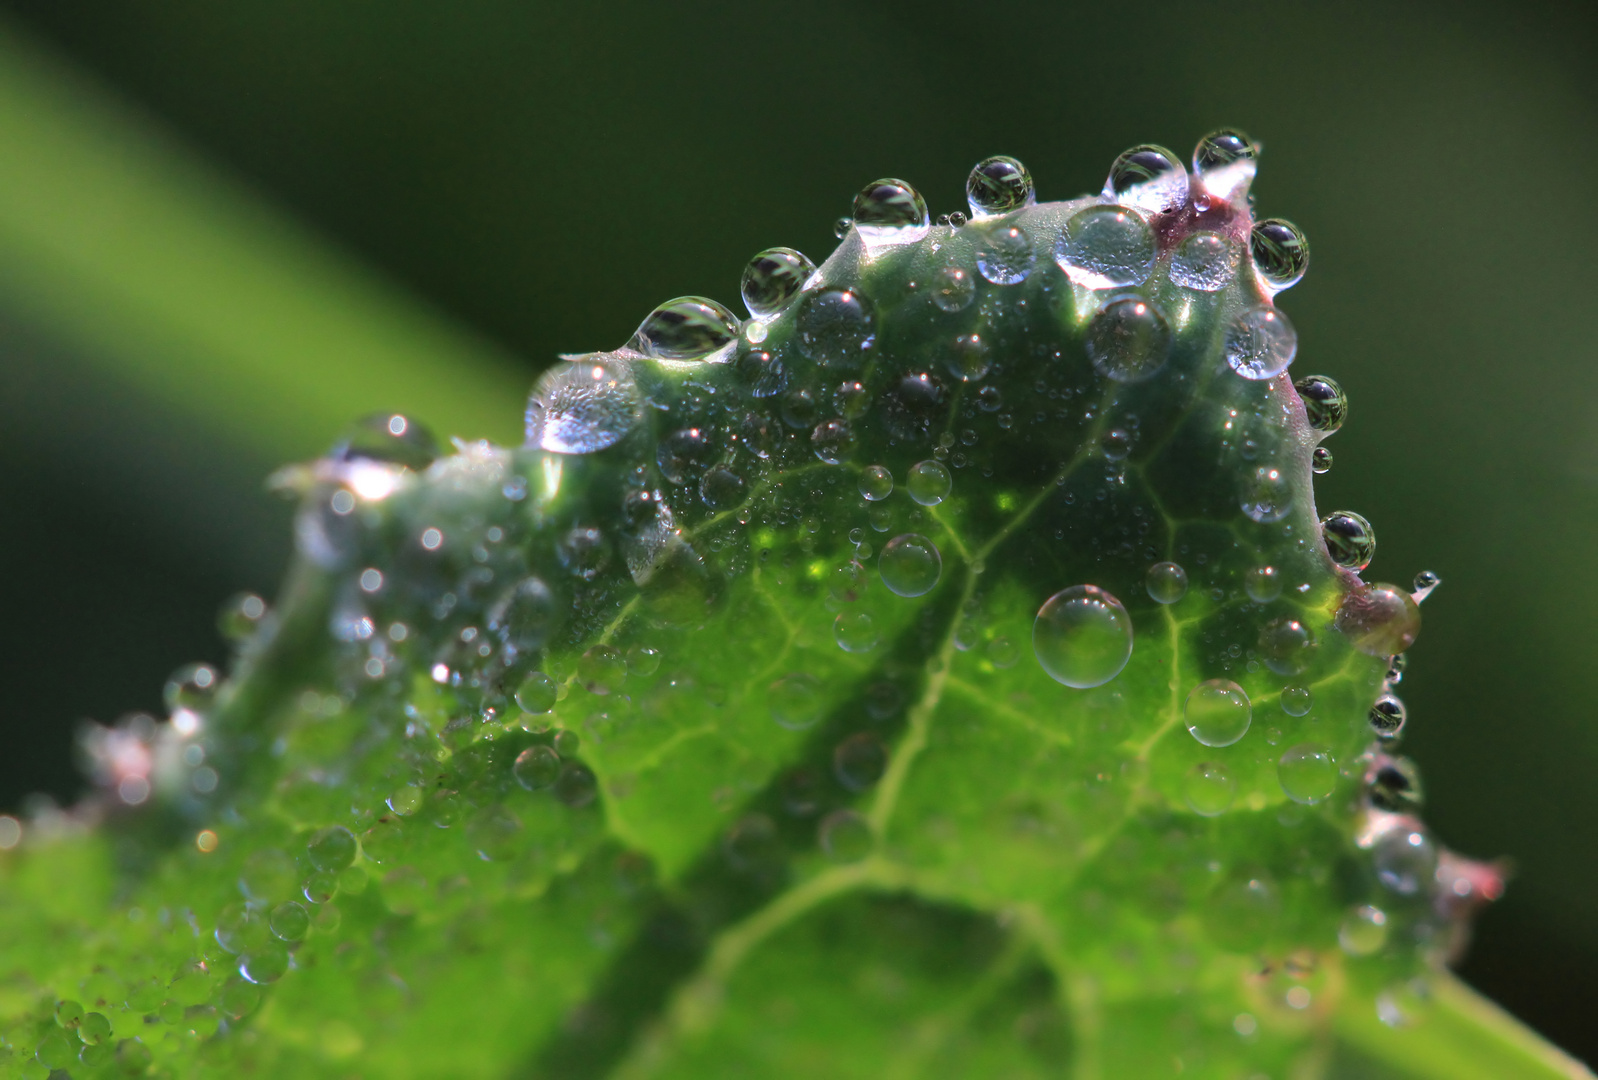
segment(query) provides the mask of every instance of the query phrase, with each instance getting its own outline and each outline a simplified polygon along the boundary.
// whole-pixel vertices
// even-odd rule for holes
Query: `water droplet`
[[[1407,666],[1407,655],[1401,652],[1390,657],[1388,670],[1386,674],[1386,681],[1391,685],[1396,685],[1402,682],[1403,676]]]
[[[1365,570],[1372,560],[1376,549],[1376,539],[1370,522],[1354,512],[1338,511],[1327,515],[1320,522],[1322,533],[1329,555],[1336,564],[1346,569],[1357,572]]]
[[[904,181],[888,177],[869,184],[854,198],[853,225],[869,249],[918,242],[930,231],[930,219],[925,201],[917,190]]]
[[[1179,601],[1186,595],[1188,588],[1188,576],[1184,568],[1174,562],[1160,562],[1151,566],[1146,575],[1145,584],[1150,597],[1160,604],[1173,604]]]
[[[555,750],[543,745],[534,745],[523,750],[516,758],[512,766],[512,774],[519,785],[530,791],[542,790],[554,784],[560,772],[561,761]]]
[[[626,655],[626,663],[629,676],[644,677],[652,675],[659,669],[662,654],[660,649],[649,646],[636,644],[628,648]]]
[[[239,974],[252,983],[261,985],[275,983],[287,972],[289,964],[289,952],[277,943],[270,943],[240,957]]]
[[[747,489],[746,481],[736,473],[727,468],[718,466],[707,471],[701,479],[699,487],[700,497],[705,506],[715,511],[727,511],[743,503]]]
[[[570,809],[580,809],[593,803],[598,795],[597,779],[590,769],[576,762],[565,762],[562,767],[553,789],[556,799]]]
[[[307,854],[311,863],[317,870],[334,873],[343,869],[353,863],[357,849],[357,842],[350,830],[342,826],[330,826],[313,833],[307,845]]]
[[[1000,155],[987,158],[975,166],[968,177],[966,188],[968,204],[975,219],[1012,212],[1035,203],[1034,183],[1025,166],[1015,158]]]
[[[1442,580],[1439,575],[1431,571],[1421,571],[1414,577],[1412,598],[1417,605],[1421,603],[1441,584]]]
[[[1319,375],[1310,375],[1296,381],[1294,385],[1303,402],[1310,426],[1316,430],[1328,434],[1336,432],[1345,422],[1348,405],[1347,397],[1340,384],[1330,377]]]
[[[990,366],[987,343],[979,333],[957,335],[944,364],[953,377],[963,382],[979,381],[988,373]]]
[[[1423,801],[1419,771],[1413,761],[1404,757],[1393,758],[1377,754],[1376,763],[1367,776],[1367,793],[1373,805],[1392,813],[1406,813],[1416,810]]]
[[[213,666],[202,663],[195,663],[179,667],[168,679],[164,688],[164,700],[169,710],[188,710],[202,713],[212,702],[221,683],[221,676]]]
[[[1368,716],[1370,726],[1374,734],[1380,739],[1389,740],[1398,738],[1402,732],[1407,718],[1407,711],[1402,700],[1392,694],[1382,694],[1371,706]]]
[[[1119,462],[1125,460],[1129,455],[1132,443],[1132,435],[1123,428],[1113,428],[1104,434],[1100,442],[1100,447],[1106,458],[1113,462]]]
[[[1342,950],[1352,956],[1367,956],[1375,954],[1385,945],[1388,934],[1388,920],[1386,914],[1378,908],[1368,905],[1362,905],[1349,912],[1342,921],[1337,935]]]
[[[992,639],[988,644],[985,651],[986,657],[994,667],[1001,670],[1011,668],[1020,660],[1020,650],[1008,637],[999,636]]]
[[[740,290],[745,305],[753,316],[764,317],[778,313],[797,295],[816,268],[813,262],[796,250],[785,247],[776,247],[760,252],[752,258],[743,273]]]
[[[1318,475],[1323,475],[1330,471],[1333,464],[1333,453],[1327,448],[1322,446],[1314,449],[1312,453],[1311,463],[1312,471]]]
[[[273,909],[269,917],[269,925],[273,934],[283,941],[292,943],[302,940],[310,930],[310,917],[303,905],[293,901],[286,901]]]
[[[1011,285],[1021,283],[1032,273],[1036,260],[1034,247],[1028,235],[1018,226],[1001,226],[986,234],[976,248],[977,268],[982,277],[995,285]]]
[[[426,426],[399,413],[381,413],[366,416],[347,429],[329,453],[331,459],[341,462],[364,460],[398,465],[421,472],[440,456],[436,439]]]
[[[1123,605],[1111,593],[1092,585],[1079,585],[1066,588],[1049,597],[1039,609],[1033,626],[1033,647],[1040,664],[1051,677],[1066,686],[1082,689],[1099,686],[1115,678],[1125,667],[1133,651],[1134,638],[1132,620]]]
[[[545,672],[532,672],[517,688],[514,695],[516,703],[525,712],[532,714],[543,714],[553,709],[558,698],[558,688],[556,682]]]
[[[620,441],[642,418],[642,402],[628,360],[599,354],[572,359],[546,372],[539,380],[529,400],[526,418],[526,446],[567,454],[584,454],[602,450]]]
[[[1184,800],[1194,812],[1207,817],[1219,816],[1231,808],[1236,794],[1237,781],[1223,764],[1211,762],[1203,762],[1195,765],[1187,773],[1184,783]]]
[[[1210,232],[1196,232],[1186,237],[1175,249],[1172,255],[1169,272],[1171,280],[1177,285],[1198,291],[1214,292],[1223,288],[1234,278],[1240,259],[1238,246],[1221,234]]]
[[[1296,355],[1297,341],[1296,332],[1284,313],[1272,308],[1255,308],[1241,314],[1227,328],[1224,345],[1226,359],[1232,369],[1246,379],[1259,380],[1272,378],[1288,368]]]
[[[217,621],[218,628],[223,637],[232,644],[238,645],[251,638],[265,622],[270,610],[263,598],[253,593],[238,593],[224,603],[219,611]]]
[[[583,653],[578,662],[578,678],[589,692],[603,696],[619,690],[627,674],[625,661],[621,653],[612,646],[602,644],[593,646]]]
[[[1257,155],[1257,147],[1247,136],[1237,129],[1223,128],[1209,134],[1199,141],[1193,155],[1193,166],[1195,171],[1204,173],[1233,164],[1238,161],[1255,159]]]
[[[843,611],[834,618],[833,629],[834,640],[844,651],[857,654],[871,651],[879,643],[879,634],[874,620],[868,613],[861,611]]]
[[[907,373],[890,387],[880,400],[882,421],[891,436],[908,441],[929,438],[936,423],[943,419],[944,394],[942,384],[928,372]]]
[[[1369,656],[1387,657],[1408,649],[1417,639],[1421,624],[1420,610],[1411,595],[1396,585],[1377,583],[1356,588],[1345,597],[1334,620],[1334,626],[1347,636],[1357,650]]]
[[[673,483],[684,484],[698,478],[720,455],[721,451],[711,432],[704,428],[695,426],[677,430],[663,438],[657,448],[656,460],[663,476]]]
[[[871,465],[863,470],[858,483],[859,493],[866,499],[874,502],[886,499],[893,491],[894,483],[891,471],[882,465]]]
[[[775,396],[786,389],[788,381],[787,371],[779,355],[764,349],[752,348],[741,351],[735,362],[745,387],[752,396],[759,399]]]
[[[942,562],[941,553],[931,540],[919,534],[907,533],[894,537],[885,544],[879,557],[879,572],[885,586],[896,595],[909,598],[925,595],[935,587],[941,576]]]
[[[856,449],[857,439],[851,427],[846,421],[839,419],[829,419],[817,425],[811,433],[812,450],[817,458],[824,463],[832,465],[842,464]]]
[[[1307,239],[1299,228],[1286,220],[1273,218],[1258,222],[1253,227],[1250,238],[1250,249],[1256,272],[1272,293],[1284,290],[1301,280],[1309,264],[1310,251]]]
[[[1313,659],[1316,642],[1313,634],[1307,625],[1292,616],[1281,616],[1268,622],[1262,628],[1256,646],[1268,669],[1280,675],[1294,675],[1303,672]]]
[[[907,476],[906,489],[913,500],[923,506],[935,506],[942,502],[952,490],[952,477],[947,467],[937,460],[924,460],[911,467]]]
[[[1102,192],[1102,199],[1156,213],[1166,213],[1181,209],[1186,204],[1188,193],[1187,171],[1173,153],[1157,145],[1140,145],[1123,152],[1112,165]]]
[[[1372,858],[1378,881],[1390,891],[1407,896],[1415,895],[1423,890],[1428,882],[1434,881],[1438,860],[1437,849],[1428,836],[1420,829],[1399,827],[1388,831],[1378,838],[1373,846]]]
[[[573,758],[577,753],[580,746],[580,738],[577,733],[568,729],[560,729],[555,731],[552,737],[552,746],[556,753],[564,758]]]
[[[1291,685],[1283,688],[1280,697],[1280,702],[1282,709],[1288,716],[1301,717],[1308,714],[1313,706],[1313,696],[1311,691],[1305,687]]]
[[[833,391],[833,404],[845,418],[857,418],[864,413],[869,404],[868,392],[862,382],[853,379],[844,381]]]
[[[943,311],[952,313],[962,311],[971,304],[975,296],[975,284],[970,274],[964,269],[953,266],[944,266],[933,275],[931,283],[931,293],[934,303]]]
[[[817,409],[814,397],[808,389],[798,388],[785,395],[781,404],[781,413],[784,424],[795,430],[805,430],[813,427],[817,413]]]
[[[1278,779],[1285,794],[1294,801],[1306,805],[1315,805],[1325,800],[1335,789],[1338,776],[1337,766],[1329,750],[1319,744],[1305,743],[1289,748],[1279,759],[1277,769]]]
[[[524,653],[535,651],[543,646],[550,636],[561,624],[565,615],[565,606],[559,602],[547,584],[536,576],[529,576],[512,587],[494,604],[489,613],[489,628],[501,636],[505,643]]]
[[[1086,208],[1068,222],[1055,247],[1055,259],[1072,282],[1090,289],[1101,289],[1135,286],[1146,280],[1152,271],[1156,260],[1156,245],[1152,230],[1134,211],[1103,205]]]
[[[1134,383],[1146,380],[1163,368],[1170,354],[1172,336],[1167,320],[1152,303],[1136,296],[1124,296],[1111,299],[1095,314],[1086,331],[1085,346],[1088,356],[1099,373],[1120,383]]]
[[[1232,745],[1242,739],[1249,729],[1251,718],[1251,704],[1245,691],[1235,683],[1222,679],[1212,679],[1200,683],[1191,690],[1184,705],[1184,722],[1195,739],[1205,746],[1220,747]]]
[[[837,239],[842,240],[846,238],[853,226],[853,219],[847,216],[843,216],[836,219],[833,225],[833,231],[834,235]]]
[[[833,812],[822,819],[818,829],[819,842],[823,851],[831,861],[841,863],[856,862],[870,854],[875,842],[870,825],[863,816],[850,809],[842,809]]]
[[[1251,519],[1257,522],[1268,523],[1279,521],[1286,517],[1292,508],[1293,496],[1291,484],[1285,471],[1273,465],[1261,465],[1247,479],[1240,502],[1240,509]]]
[[[868,732],[860,732],[846,738],[835,748],[833,756],[833,768],[835,777],[848,790],[856,792],[867,790],[878,782],[886,770],[888,759],[888,749],[880,738]]]
[[[798,348],[803,355],[824,367],[851,371],[863,362],[864,354],[874,344],[875,318],[871,304],[859,293],[848,289],[830,288],[811,293],[802,301],[797,321]]]
[[[598,528],[590,526],[575,526],[560,537],[556,545],[557,560],[572,576],[589,581],[595,580],[608,564],[610,553],[609,542]]]
[[[728,344],[737,337],[740,322],[733,313],[715,301],[703,297],[685,296],[670,300],[654,309],[639,326],[631,342],[631,347],[648,356],[659,359],[682,360],[702,357]]]
[[[1268,603],[1278,598],[1282,590],[1282,576],[1276,568],[1268,566],[1250,568],[1245,574],[1245,590],[1250,599],[1258,603]]]
[[[768,704],[773,720],[781,726],[793,730],[802,730],[813,726],[820,718],[825,703],[819,681],[813,676],[803,672],[786,675],[768,686]]]

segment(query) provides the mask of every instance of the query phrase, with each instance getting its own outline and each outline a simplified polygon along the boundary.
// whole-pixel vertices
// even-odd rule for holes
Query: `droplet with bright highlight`
[[[1121,602],[1110,593],[1094,585],[1077,585],[1062,590],[1047,599],[1038,611],[1033,628],[1033,647],[1040,665],[1052,678],[1066,686],[1082,689],[1103,685],[1118,676],[1131,657],[1134,645],[1133,621]]]

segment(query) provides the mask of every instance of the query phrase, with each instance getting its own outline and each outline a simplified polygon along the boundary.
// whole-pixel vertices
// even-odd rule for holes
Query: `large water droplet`
[[[561,761],[556,752],[548,746],[536,745],[523,750],[515,759],[512,768],[513,776],[519,785],[530,791],[542,790],[553,785],[559,776]]]
[[[1281,616],[1266,623],[1260,632],[1257,648],[1267,667],[1277,674],[1292,675],[1301,673],[1308,667],[1314,655],[1315,639],[1308,626],[1292,616]]]
[[[1131,148],[1119,155],[1111,167],[1102,192],[1102,199],[1156,213],[1165,213],[1180,209],[1187,202],[1188,180],[1186,170],[1173,153],[1157,145],[1142,145]]]
[[[854,199],[853,225],[869,249],[918,242],[930,231],[930,219],[924,199],[917,190],[904,181],[888,177],[868,184]]]
[[[863,653],[871,651],[878,644],[880,637],[875,621],[868,612],[850,610],[841,612],[834,618],[833,631],[834,640],[840,648],[849,653]]]
[[[526,445],[565,454],[583,454],[603,450],[621,440],[642,418],[642,402],[628,360],[599,353],[570,360],[543,374],[533,392],[527,410]]]
[[[1157,252],[1152,230],[1133,210],[1101,205],[1087,208],[1075,215],[1067,224],[1056,244],[1054,255],[1057,263],[1074,283],[1093,290],[1137,285],[1146,280],[1153,269]]]
[[[814,264],[800,252],[786,247],[776,247],[760,252],[752,258],[743,273],[740,290],[744,303],[752,315],[759,317],[773,316],[793,300],[816,269]]]
[[[942,561],[940,552],[931,540],[919,534],[907,533],[893,538],[885,544],[879,557],[879,573],[886,587],[900,597],[916,597],[926,594],[934,588],[941,576]]]
[[[800,672],[787,675],[773,682],[768,689],[768,703],[773,720],[782,727],[792,730],[801,730],[811,727],[820,719],[825,702],[819,680],[807,673]]]
[[[824,463],[834,465],[844,463],[856,448],[858,441],[850,425],[844,420],[835,418],[821,422],[811,432],[811,447],[816,457]]]
[[[1386,740],[1396,739],[1402,732],[1407,719],[1407,710],[1401,699],[1392,694],[1382,694],[1372,705],[1368,714],[1368,721],[1373,733],[1379,738]]]
[[[1306,805],[1312,805],[1322,802],[1335,790],[1338,776],[1337,766],[1329,750],[1320,744],[1304,743],[1292,747],[1283,753],[1278,762],[1277,771],[1280,784],[1285,794],[1294,801]]]
[[[1198,143],[1193,156],[1194,171],[1200,175],[1207,197],[1226,201],[1240,200],[1254,177],[1256,169],[1257,146],[1245,135],[1235,129],[1221,129],[1206,136]]]
[[[1247,732],[1251,721],[1251,704],[1245,691],[1236,683],[1223,679],[1212,679],[1200,683],[1191,690],[1184,705],[1184,722],[1195,739],[1205,746],[1220,747],[1232,745],[1242,739]]]
[[[1363,571],[1372,561],[1376,547],[1376,539],[1370,523],[1360,515],[1346,511],[1336,511],[1323,518],[1320,523],[1323,537],[1332,560],[1339,566],[1356,572]]]
[[[1098,372],[1120,383],[1137,383],[1152,377],[1165,365],[1170,353],[1172,337],[1167,320],[1151,302],[1136,296],[1124,296],[1111,299],[1095,315],[1087,328],[1084,345],[1088,356]]]
[[[532,714],[546,713],[553,709],[558,698],[558,687],[554,680],[545,672],[533,672],[517,687],[514,697],[517,704],[525,712]]]
[[[1203,762],[1195,765],[1186,775],[1183,789],[1184,799],[1191,810],[1203,816],[1218,816],[1229,810],[1235,798],[1237,781],[1223,764],[1211,762]]]
[[[1272,294],[1292,286],[1302,279],[1309,263],[1310,251],[1307,239],[1297,226],[1285,220],[1273,218],[1256,223],[1251,231],[1250,250],[1256,272]]]
[[[1118,599],[1108,592],[1094,585],[1077,585],[1062,590],[1047,599],[1038,611],[1033,628],[1034,652],[1046,673],[1064,685],[1075,688],[1091,688],[1110,682],[1124,669],[1133,651],[1134,637],[1131,617]]]
[[[1247,479],[1239,504],[1242,511],[1255,522],[1267,523],[1279,521],[1286,517],[1291,510],[1293,498],[1291,485],[1285,471],[1273,465],[1264,465],[1256,468]]]
[[[895,488],[892,472],[882,465],[870,465],[863,470],[858,482],[858,490],[863,497],[874,502],[887,498]]]
[[[875,316],[870,302],[854,290],[833,288],[811,293],[802,302],[797,321],[798,347],[803,355],[821,365],[842,370],[854,370],[863,362],[865,352],[873,346],[875,335]]]
[[[739,321],[733,313],[715,301],[697,295],[674,298],[659,306],[646,317],[635,332],[631,347],[648,356],[660,359],[684,360],[705,356],[732,342],[738,333]]]
[[[1161,604],[1174,604],[1183,598],[1187,593],[1189,581],[1185,569],[1176,563],[1167,561],[1154,564],[1148,570],[1145,579],[1145,585],[1151,598]]]
[[[1327,376],[1319,375],[1309,375],[1296,381],[1294,385],[1304,404],[1308,421],[1312,428],[1327,434],[1335,432],[1342,426],[1346,418],[1348,405],[1347,396],[1337,381]]]
[[[1301,717],[1308,714],[1313,706],[1313,695],[1310,689],[1302,686],[1295,686],[1291,685],[1283,688],[1280,697],[1280,702],[1282,709],[1288,716]]]
[[[1025,166],[1015,158],[1000,155],[988,158],[976,165],[968,177],[966,188],[968,203],[974,219],[1007,213],[1035,203],[1034,184]]]
[[[1357,587],[1345,597],[1334,619],[1334,626],[1348,637],[1355,649],[1367,655],[1378,657],[1388,657],[1404,651],[1414,644],[1421,626],[1421,613],[1412,596],[1400,587],[1383,582]]]
[[[944,266],[934,273],[931,282],[931,293],[934,303],[943,311],[953,313],[963,310],[969,306],[975,297],[975,284],[969,272],[962,268],[954,266]]]
[[[1011,285],[1025,281],[1034,268],[1036,257],[1033,245],[1027,234],[1018,226],[1000,226],[987,233],[977,247],[976,255],[978,271],[987,281],[997,285]]]
[[[1215,292],[1225,287],[1235,276],[1240,259],[1237,245],[1221,234],[1210,232],[1196,232],[1185,238],[1175,249],[1172,255],[1169,272],[1171,280],[1178,285],[1201,292]]]
[[[1223,347],[1228,365],[1242,377],[1253,380],[1269,379],[1287,370],[1296,355],[1297,341],[1296,332],[1284,313],[1274,308],[1255,308],[1243,313],[1228,326]]]
[[[952,489],[952,477],[947,467],[937,460],[925,460],[913,466],[909,471],[906,483],[907,491],[915,502],[925,506],[939,505]]]

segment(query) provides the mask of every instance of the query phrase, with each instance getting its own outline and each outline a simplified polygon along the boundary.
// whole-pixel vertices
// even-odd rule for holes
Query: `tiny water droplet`
[[[1284,290],[1301,280],[1309,264],[1310,251],[1307,239],[1297,226],[1285,220],[1273,218],[1258,222],[1253,227],[1250,238],[1250,248],[1255,270],[1272,293]]]
[[[1140,145],[1123,152],[1111,166],[1101,196],[1105,200],[1139,208],[1154,213],[1167,213],[1180,209],[1187,201],[1188,179],[1186,170],[1173,153],[1156,145]]]
[[[1194,812],[1207,817],[1219,816],[1231,808],[1236,794],[1237,780],[1224,765],[1212,762],[1202,762],[1193,766],[1188,772],[1184,781],[1183,793],[1185,802]]]
[[[1302,717],[1311,711],[1313,704],[1313,694],[1307,687],[1289,685],[1281,690],[1280,701],[1282,709],[1286,714],[1295,717]]]
[[[1347,396],[1338,382],[1328,376],[1310,375],[1296,381],[1294,385],[1303,402],[1310,426],[1316,430],[1328,434],[1336,432],[1345,422],[1348,405]]]
[[[1441,584],[1442,580],[1439,575],[1431,571],[1421,571],[1414,577],[1412,597],[1416,604],[1420,604]]]
[[[209,664],[193,663],[178,668],[169,678],[164,687],[164,701],[169,710],[188,710],[202,713],[213,701],[221,683],[221,677],[217,670]]]
[[[933,589],[941,576],[942,562],[941,554],[933,542],[921,534],[907,533],[894,537],[885,544],[879,557],[879,572],[885,586],[896,595],[909,598],[924,595]]]
[[[1035,203],[1034,184],[1029,172],[1021,162],[1012,157],[997,155],[986,159],[976,165],[969,174],[966,186],[967,198],[973,217],[979,220],[985,217],[1007,213]]]
[[[798,251],[785,247],[775,247],[761,252],[754,256],[746,267],[741,280],[741,294],[747,308],[753,316],[764,317],[776,314],[792,301],[816,269],[814,263]]]
[[[913,500],[922,506],[935,506],[942,502],[952,490],[952,477],[947,467],[937,460],[924,460],[911,467],[907,476],[906,489]]]
[[[870,302],[857,292],[848,289],[832,288],[811,293],[802,301],[797,321],[797,340],[799,352],[824,367],[849,370],[859,367],[875,339],[875,316]]]
[[[987,659],[992,663],[994,667],[1001,670],[1011,668],[1020,660],[1020,650],[1008,637],[999,636],[992,639],[988,644],[985,651]]]
[[[934,303],[943,311],[952,313],[961,311],[970,306],[975,296],[975,284],[969,272],[957,266],[944,266],[932,275],[931,292]]]
[[[1129,209],[1099,205],[1082,210],[1068,222],[1055,247],[1055,260],[1074,283],[1090,289],[1105,289],[1139,285],[1149,277],[1156,261],[1156,245],[1152,231],[1139,215]]]
[[[1335,790],[1338,776],[1337,766],[1329,750],[1320,744],[1304,743],[1290,748],[1281,755],[1277,767],[1278,779],[1285,794],[1294,801],[1306,805],[1315,805],[1325,800]]]
[[[1268,603],[1278,598],[1282,590],[1282,576],[1276,568],[1269,566],[1253,567],[1245,573],[1245,590],[1250,599],[1258,603]]]
[[[1396,739],[1401,735],[1407,719],[1407,710],[1402,700],[1395,695],[1389,693],[1379,696],[1369,709],[1368,720],[1373,733],[1379,738],[1385,740]]]
[[[854,224],[853,219],[847,216],[843,216],[836,219],[833,225],[833,232],[835,237],[841,241],[847,237]]]
[[[820,719],[824,703],[820,683],[814,676],[801,672],[787,675],[773,682],[768,688],[768,704],[772,718],[780,726],[792,730],[802,730],[812,726]]]
[[[914,187],[902,180],[887,178],[868,184],[854,199],[853,225],[869,249],[918,242],[930,231],[930,219],[924,199]]]
[[[1402,682],[1403,676],[1407,666],[1407,657],[1405,653],[1399,652],[1390,658],[1388,670],[1386,676],[1386,681],[1391,685],[1396,685]]]
[[[1198,684],[1189,692],[1184,705],[1184,721],[1191,734],[1201,744],[1212,747],[1230,746],[1242,739],[1249,729],[1252,713],[1250,701],[1245,691],[1236,683],[1223,679],[1212,679]]]
[[[859,493],[868,500],[874,502],[886,499],[894,489],[894,482],[891,471],[882,465],[870,465],[863,470],[858,483]]]
[[[1172,337],[1169,325],[1163,314],[1151,302],[1135,296],[1115,297],[1102,306],[1090,322],[1085,335],[1086,353],[1097,371],[1116,382],[1135,383],[1147,380],[1163,368],[1170,354]]]
[[[1297,342],[1296,331],[1284,313],[1274,308],[1253,308],[1238,316],[1227,328],[1223,347],[1228,365],[1239,375],[1252,381],[1272,378],[1286,370],[1296,356]]]
[[[668,301],[651,312],[638,327],[631,344],[634,349],[652,358],[678,360],[694,359],[711,353],[733,341],[738,335],[739,321],[733,313],[715,301],[703,297],[685,296]]]
[[[1169,272],[1172,281],[1182,287],[1204,292],[1215,292],[1225,287],[1235,276],[1241,258],[1237,245],[1221,234],[1210,232],[1196,232],[1185,238],[1175,249],[1172,255]]]
[[[1360,515],[1346,511],[1338,511],[1327,515],[1320,522],[1322,533],[1329,555],[1336,564],[1346,569],[1357,572],[1365,570],[1372,560],[1376,549],[1376,539],[1370,523]]]
[[[1178,602],[1186,595],[1188,588],[1188,576],[1184,568],[1174,562],[1158,562],[1151,566],[1146,574],[1145,585],[1151,598],[1161,604],[1169,605]]]
[[[1333,455],[1330,449],[1320,445],[1313,450],[1311,461],[1312,471],[1318,475],[1323,475],[1329,472],[1333,464]]]
[[[680,429],[665,436],[657,447],[656,462],[665,478],[675,484],[686,484],[698,478],[720,455],[721,451],[712,433],[705,428],[694,426]]]
[[[834,618],[833,629],[834,640],[840,648],[847,652],[856,654],[870,652],[879,643],[879,634],[874,620],[868,612],[850,610],[841,612]]]
[[[1110,593],[1094,585],[1077,585],[1062,590],[1049,597],[1039,609],[1033,626],[1033,647],[1039,663],[1052,678],[1066,686],[1082,689],[1103,685],[1118,676],[1132,656],[1134,641],[1132,619],[1121,602]]]
[[[1025,281],[1032,273],[1036,260],[1034,247],[1028,235],[1018,226],[1002,226],[987,233],[977,247],[976,255],[978,272],[988,281],[997,285],[1012,285]]]
[[[535,745],[522,750],[513,762],[512,773],[518,784],[528,791],[538,791],[552,786],[558,778],[562,764],[559,755],[549,746]]]

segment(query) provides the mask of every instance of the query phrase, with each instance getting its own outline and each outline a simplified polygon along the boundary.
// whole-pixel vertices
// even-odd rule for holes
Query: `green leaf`
[[[26,1075],[76,1049],[66,1000],[107,1017],[117,1062],[80,1050],[89,1071],[155,1066],[176,1075],[899,1076],[1317,1076],[1364,1061],[1405,1076],[1578,1074],[1440,972],[1473,907],[1498,895],[1498,872],[1439,849],[1419,820],[1413,766],[1391,755],[1402,708],[1371,712],[1421,620],[1409,590],[1360,581],[1375,539],[1358,515],[1315,515],[1311,455],[1336,423],[1325,382],[1294,389],[1289,325],[1271,298],[1301,274],[1304,243],[1251,243],[1252,144],[1224,133],[1201,144],[1191,185],[1168,153],[1147,147],[1117,163],[1108,199],[1034,205],[1025,171],[1005,158],[978,166],[971,224],[930,226],[920,196],[898,180],[867,186],[846,239],[813,277],[801,257],[757,258],[745,287],[758,320],[688,296],[657,308],[625,349],[570,358],[534,389],[522,448],[469,444],[442,459],[414,420],[381,414],[300,470],[299,561],[274,613],[255,618],[225,683],[192,672],[169,687],[172,720],[88,737],[101,795],[0,860],[6,919],[0,1021]],[[83,882],[75,911],[37,888],[75,865]]]

